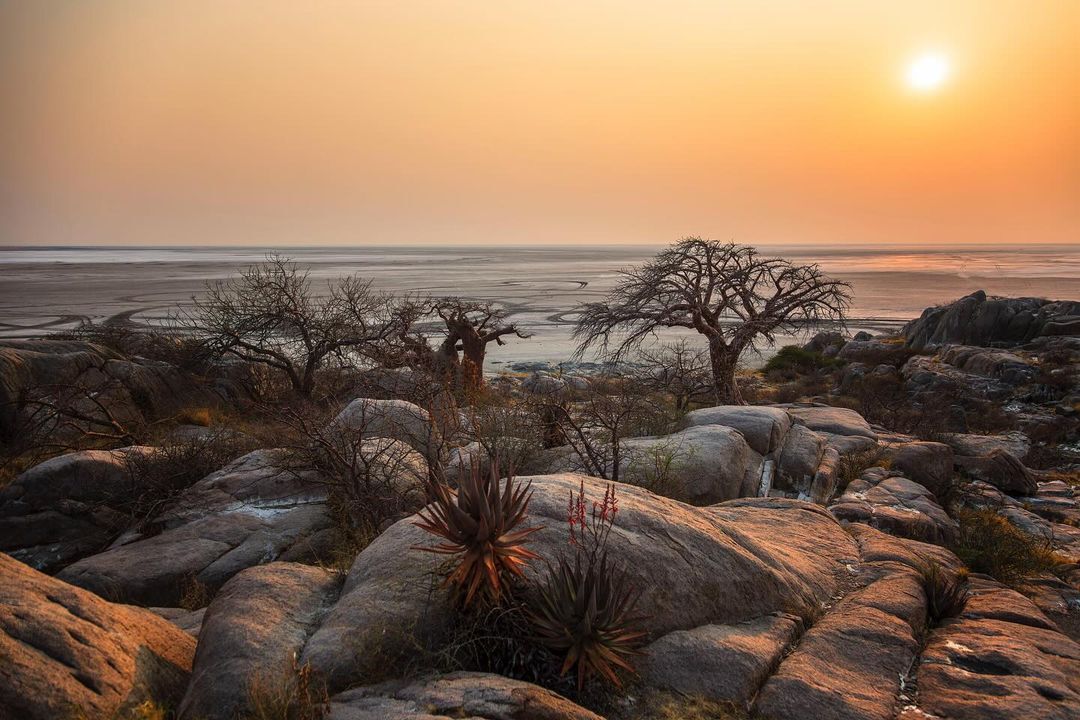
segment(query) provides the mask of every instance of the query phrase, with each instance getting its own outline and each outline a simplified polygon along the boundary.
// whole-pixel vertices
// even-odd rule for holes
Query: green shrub
[[[831,369],[842,365],[841,361],[826,357],[820,352],[806,350],[796,345],[782,346],[776,354],[768,360],[763,369],[767,377],[776,380],[782,379],[790,380],[803,375],[812,374],[824,369]]]

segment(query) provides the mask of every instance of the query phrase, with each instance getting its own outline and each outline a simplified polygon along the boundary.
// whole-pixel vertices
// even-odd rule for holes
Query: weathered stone
[[[902,331],[908,345],[916,349],[947,344],[986,346],[994,344],[1021,344],[1042,335],[1063,334],[1076,334],[1076,319],[1080,314],[1080,302],[1055,302],[1037,298],[988,298],[985,292],[981,290],[950,303],[925,309],[919,318],[908,323]]]
[[[792,415],[799,419],[812,430],[844,436],[860,436],[876,441],[877,436],[863,417],[856,412],[849,409],[809,403],[778,404],[774,407],[782,408]]]
[[[953,483],[954,471],[954,461],[952,449],[946,444],[934,442],[914,442],[901,445],[893,452],[890,467],[927,489],[937,497],[943,497]]]
[[[952,447],[956,455],[965,456],[983,457],[988,456],[995,450],[999,449],[1007,452],[1022,460],[1030,450],[1030,440],[1020,432],[1010,432],[996,435],[983,435],[959,433],[948,435],[944,441]]]
[[[247,690],[255,683],[284,677],[328,606],[336,599],[341,580],[332,573],[319,568],[291,563],[272,563],[243,571],[226,583],[207,610],[202,625],[201,639],[193,663],[191,681],[180,707],[180,717],[204,720],[228,720],[251,711]]]
[[[967,720],[982,720],[986,718],[1039,718],[1043,720],[1072,720],[1080,715],[1080,646],[1055,630],[995,619],[964,617],[948,623],[933,632],[923,653],[918,671],[919,709],[935,716]]]
[[[45,461],[23,472],[0,492],[0,550],[42,571],[54,572],[71,562],[104,548],[122,529],[128,518],[110,507],[108,503],[127,498],[133,480],[128,458],[149,456],[156,451],[152,447],[134,446],[115,450],[89,450],[62,455]]]
[[[359,398],[354,400],[346,406],[332,422],[330,426],[360,432],[364,438],[391,438],[404,441],[428,457],[436,446],[435,428],[427,411],[412,403],[402,400],[388,400]]]
[[[330,711],[326,720],[449,720],[453,718],[467,718],[471,720],[603,720],[599,716],[546,689],[524,682],[489,674],[458,672],[411,681],[393,681],[343,692],[331,698]]]
[[[954,538],[958,529],[956,524],[935,501],[933,494],[921,485],[882,468],[871,468],[849,484],[843,494],[829,509],[840,520],[863,523],[898,536],[944,545]]]
[[[690,427],[667,436],[626,438],[622,442],[621,480],[635,484],[649,483],[655,474],[656,460],[671,455],[671,481],[676,487],[680,497],[694,504],[709,504],[740,497],[757,496],[760,484],[763,458],[749,446],[740,432],[730,427],[718,425],[701,425]]]
[[[798,637],[802,628],[802,621],[794,616],[781,614],[768,616],[736,625],[705,625],[689,630],[668,633],[646,647],[638,669],[642,678],[649,687],[665,689],[720,702],[728,702],[744,705],[749,702],[777,664],[785,651]]]
[[[994,449],[985,457],[956,456],[956,464],[969,474],[1007,493],[1015,495],[1034,495],[1038,488],[1036,479],[1017,457],[1006,451],[999,449]]]
[[[726,405],[699,409],[687,413],[683,421],[685,427],[704,425],[720,425],[730,427],[739,431],[753,450],[763,456],[779,449],[792,425],[792,417],[784,409],[763,406]]]
[[[0,553],[0,718],[7,720],[52,720],[69,717],[80,710],[89,718],[112,718],[150,699],[167,704],[177,701],[188,679],[196,640],[175,626],[147,610],[108,603],[94,595],[47,576],[7,556]]]
[[[807,632],[793,653],[782,661],[777,672],[765,682],[755,706],[760,716],[769,720],[813,718],[817,720],[892,720],[900,688],[899,680],[910,666],[918,650],[917,636],[925,617],[925,600],[915,572],[900,569],[847,596]]]
[[[146,608],[175,625],[185,632],[197,638],[200,632],[206,609],[202,608],[195,610],[187,610],[183,608],[159,607]]]
[[[794,424],[786,435],[777,457],[778,470],[777,474],[778,480],[775,486],[809,494],[811,485],[823,462],[824,458],[826,441],[821,435],[800,424]]]
[[[618,485],[619,509],[608,552],[642,591],[640,610],[648,616],[644,628],[658,637],[674,630],[686,630],[708,624],[732,624],[782,610],[802,615],[835,593],[841,569],[856,560],[855,542],[824,509],[806,503],[774,498],[742,499],[700,509],[661,497],[632,486]],[[387,530],[357,557],[339,600],[307,644],[302,659],[328,678],[332,691],[362,681],[377,669],[367,666],[376,647],[383,659],[414,651],[415,642],[436,639],[446,624],[448,609],[436,570],[441,559],[414,548],[431,546],[438,541],[405,519]],[[551,475],[523,479],[532,482],[531,524],[543,527],[530,537],[530,549],[552,562],[569,550],[565,519],[567,497],[583,483],[590,498],[600,499],[607,484],[585,476]],[[526,572],[535,581],[543,571],[543,563],[532,563]]]

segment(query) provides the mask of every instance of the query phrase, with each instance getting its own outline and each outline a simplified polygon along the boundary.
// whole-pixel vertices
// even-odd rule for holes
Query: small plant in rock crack
[[[436,480],[428,481],[428,489],[432,502],[418,513],[417,527],[446,540],[434,547],[417,549],[435,553],[458,556],[457,562],[443,583],[451,588],[463,607],[469,607],[478,597],[493,605],[498,603],[514,578],[524,578],[523,569],[527,562],[539,556],[524,546],[528,537],[540,527],[521,527],[526,517],[531,495],[531,483],[523,485],[516,483],[513,473],[509,473],[504,482],[500,480],[497,460],[491,459],[489,473],[482,472],[479,463],[474,463],[470,472],[461,479],[456,492],[443,482]]]
[[[607,543],[618,509],[618,501],[614,484],[609,485],[601,504],[592,503],[591,512],[587,512],[583,480],[578,495],[571,492],[567,518],[574,555],[572,560],[564,557],[554,566],[548,565],[547,576],[528,615],[538,641],[553,651],[565,654],[560,673],[564,675],[576,666],[577,685],[580,692],[589,676],[599,676],[621,688],[618,670],[635,671],[629,658],[640,653],[639,648],[648,634],[638,626],[643,618],[635,612],[640,594],[630,585],[626,574],[611,561],[607,554]]]
[[[916,565],[927,601],[927,617],[930,625],[936,625],[945,619],[958,616],[965,608],[969,595],[966,585],[966,571],[955,573],[949,572],[935,559],[923,556]]]

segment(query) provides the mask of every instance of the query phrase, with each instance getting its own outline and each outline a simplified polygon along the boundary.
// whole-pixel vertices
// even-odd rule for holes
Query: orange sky
[[[234,0],[5,0],[0,12],[0,245],[32,244],[664,243],[689,233],[754,243],[909,244],[1080,242],[1080,3],[1075,0],[834,0],[481,2]],[[938,92],[918,94],[903,83],[905,65],[926,48],[949,56],[953,74]]]

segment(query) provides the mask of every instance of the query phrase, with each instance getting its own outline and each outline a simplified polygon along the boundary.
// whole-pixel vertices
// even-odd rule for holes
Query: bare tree
[[[271,254],[265,263],[251,266],[236,278],[208,285],[205,297],[192,299],[192,307],[183,314],[184,323],[210,342],[217,351],[278,369],[286,375],[294,390],[304,397],[310,397],[315,389],[317,371],[330,357],[344,360],[351,355],[368,356],[383,352],[382,344],[395,335],[395,314],[391,297],[373,291],[368,283],[353,275],[327,284],[326,295],[316,296],[309,278],[309,274],[287,258]]]
[[[655,390],[666,392],[672,396],[677,411],[686,413],[692,400],[710,395],[713,391],[712,370],[709,354],[705,348],[692,346],[684,337],[675,342],[641,348],[636,359],[640,381],[647,386]]]
[[[762,339],[771,343],[777,331],[793,331],[844,320],[851,300],[850,285],[825,276],[817,265],[795,265],[783,259],[763,257],[752,247],[688,237],[660,253],[651,261],[623,273],[620,281],[604,300],[583,305],[574,335],[580,342],[577,352],[579,357],[594,346],[616,362],[664,327],[683,327],[695,330],[707,338],[716,402],[723,404],[743,404],[734,376],[740,356]]]
[[[623,444],[625,438],[669,431],[666,413],[657,399],[632,378],[617,376],[604,376],[593,379],[587,390],[577,393],[572,399],[558,396],[538,396],[530,401],[537,415],[553,423],[573,454],[573,461],[579,470],[593,476],[615,481],[620,481],[620,470],[626,465]]]

